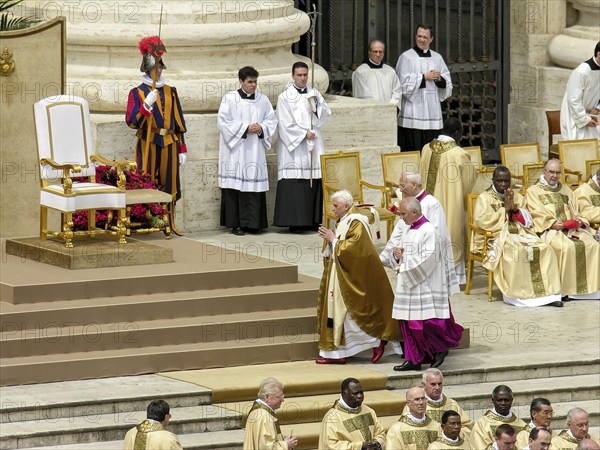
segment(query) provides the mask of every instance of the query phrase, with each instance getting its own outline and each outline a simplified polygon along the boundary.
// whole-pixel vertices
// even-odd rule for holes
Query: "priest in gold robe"
[[[493,409],[489,410],[474,423],[470,438],[470,444],[472,449],[486,449],[494,443],[498,426],[505,424],[510,425],[514,430],[517,433],[527,426],[525,422],[517,417],[511,410],[513,401],[512,389],[505,385],[499,385],[493,391],[492,397]]]
[[[461,435],[462,428],[461,423],[461,415],[456,411],[450,409],[444,412],[441,417],[441,430],[442,430],[438,439],[429,445],[428,450],[471,450],[471,449],[468,439],[464,439]]]
[[[567,421],[567,429],[562,431],[551,440],[551,448],[554,450],[577,450],[579,443],[585,439],[590,439],[600,445],[600,440],[596,437],[591,436],[589,433],[589,417],[587,412],[581,408],[576,407],[570,410],[567,414],[566,423]]]
[[[413,387],[408,390],[406,396],[408,408],[408,412],[400,416],[399,420],[390,427],[387,434],[385,448],[390,449],[417,450],[426,450],[430,444],[436,441],[441,434],[441,425],[426,415],[426,400],[425,393],[422,387]]]
[[[588,181],[580,185],[573,193],[574,202],[580,215],[591,224],[590,225],[597,228],[600,224],[600,168]],[[596,233],[596,240],[598,240],[598,230]]]
[[[524,197],[510,189],[511,177],[510,170],[504,166],[497,166],[493,173],[492,186],[478,196],[474,206],[473,218],[476,226],[493,234],[491,244],[483,264],[485,268],[493,272],[494,280],[502,293],[504,302],[515,306],[530,307],[546,305],[562,307],[560,279],[557,259],[551,247],[540,240],[532,230],[533,222],[530,214],[524,207]],[[475,239],[472,245],[476,251],[482,252],[484,241],[481,234],[475,234]]]
[[[444,123],[444,127],[439,137],[423,147],[421,159],[422,163],[421,175],[427,192],[437,198],[444,208],[448,229],[452,242],[455,270],[460,284],[465,284],[466,278],[464,260],[466,225],[466,197],[471,191],[476,179],[476,170],[468,154],[458,143],[461,138],[463,129],[460,120],[456,118],[448,118]]]
[[[516,442],[517,449],[522,449],[528,445],[531,431],[535,428],[546,429],[551,433],[551,438],[557,434],[550,430],[553,414],[553,409],[551,403],[548,399],[539,397],[534,399],[531,403],[530,410],[531,421],[529,423],[524,429],[517,433],[517,444]]]
[[[321,423],[318,446],[318,450],[330,450],[337,449],[342,450],[359,449],[382,450],[385,439],[385,432],[374,410],[363,404],[364,394],[360,381],[354,378],[346,378],[341,384],[341,396],[326,413]]]
[[[135,427],[129,430],[125,436],[123,450],[181,450],[182,448],[176,435],[166,430],[171,419],[170,408],[167,402],[163,400],[154,400],[147,406],[147,418]]]
[[[573,201],[573,194],[570,188],[559,182],[562,171],[560,160],[552,159],[545,164],[543,173],[537,183],[530,187],[526,193],[526,205],[533,218],[535,232],[539,234],[542,240],[553,248],[558,260],[561,282],[561,294],[572,299],[600,299],[600,244],[594,239],[592,231],[586,219],[578,213]]]
[[[372,241],[366,216],[362,215],[354,205],[351,193],[342,189],[332,195],[332,208],[339,219],[335,231],[319,226],[319,236],[326,241],[324,256],[324,270],[319,292],[317,315],[320,336],[318,364],[344,364],[347,358],[369,349],[373,349],[373,363],[383,354],[383,347],[386,341],[395,341],[393,347],[397,353],[401,353],[400,340],[400,328],[397,322],[392,319],[392,308],[394,300],[394,294],[385,270],[379,260],[378,253]]]
[[[442,417],[446,411],[454,411],[460,416],[462,428],[462,436],[469,435],[473,424],[469,416],[458,403],[457,401],[443,394],[443,374],[438,368],[429,368],[423,372],[421,384],[424,390],[426,398],[426,414],[438,423],[442,423]],[[408,405],[405,405],[402,414],[408,413]]]
[[[292,436],[283,438],[276,412],[280,407],[284,400],[283,385],[276,378],[268,378],[263,380],[259,388],[258,397],[253,404],[250,411],[246,423],[245,434],[243,450],[292,450],[297,446],[298,440]]]

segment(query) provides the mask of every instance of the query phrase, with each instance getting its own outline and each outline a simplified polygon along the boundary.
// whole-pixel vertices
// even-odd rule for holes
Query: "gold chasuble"
[[[454,265],[457,266],[464,258],[464,252],[466,228],[466,197],[471,191],[476,179],[476,173],[475,166],[471,164],[470,157],[464,149],[458,146],[454,140],[441,140],[436,139],[423,147],[421,157],[422,165],[421,174],[425,190],[436,198],[442,205],[445,213],[448,230],[452,241],[454,256]]]
[[[456,412],[460,415],[462,428],[472,429],[473,423],[469,416],[454,399],[448,397],[442,394],[443,397],[441,401],[436,402],[428,398],[426,408],[426,415],[435,421],[441,424],[442,416],[446,411],[452,410]],[[406,415],[409,410],[406,404],[401,415]]]
[[[243,450],[287,450],[288,446],[283,437],[277,417],[274,411],[264,404],[256,400],[252,406],[246,422],[245,434]]]
[[[486,413],[475,422],[471,432],[470,441],[471,448],[475,450],[484,449],[491,445],[495,442],[495,431],[498,426],[505,423],[511,425],[517,434],[528,425],[522,420],[517,418],[515,414],[511,412],[511,415],[508,419],[495,413],[489,409]]]
[[[533,428],[535,427],[531,421],[524,429],[517,433],[516,449],[522,449],[529,444],[529,436]],[[554,431],[548,429],[551,433],[552,439],[558,434]]]
[[[443,436],[439,436],[437,440],[429,445],[428,450],[472,450],[469,442],[460,437],[459,437],[458,441],[454,442],[447,439]],[[520,450],[522,447],[516,447]]]
[[[332,254],[324,257],[324,272],[321,281],[318,300],[317,317],[320,335],[319,346],[321,350],[330,351],[338,349],[340,345],[345,345],[343,324],[346,314],[369,336],[389,341],[401,341],[399,324],[392,317],[394,294],[384,268],[380,261],[378,253],[371,239],[365,217],[359,213],[356,207],[352,205],[347,215],[338,221],[336,229],[337,240]]]
[[[587,182],[582,184],[573,192],[574,202],[580,214],[591,224],[600,224],[600,189],[592,177]]]
[[[553,450],[576,450],[577,446],[580,441],[571,436],[566,430],[562,430],[558,435],[553,437],[552,439],[550,448]],[[588,434],[585,439],[590,439],[594,441],[600,445],[600,441],[599,439]]]
[[[535,231],[540,235],[541,239],[552,247],[558,259],[561,281],[561,295],[592,294],[600,290],[600,245],[594,239],[589,226],[581,227],[576,230],[554,230],[550,228],[555,222],[579,219],[587,225],[587,221],[576,212],[571,189],[559,182],[556,187],[552,188],[538,181],[525,192],[527,207],[533,218]]]
[[[557,259],[552,248],[547,244],[539,239],[532,228],[526,228],[514,220],[511,213],[507,214],[504,207],[504,198],[491,187],[479,195],[476,201],[474,209],[474,221],[477,226],[493,233],[492,253],[487,255],[483,265],[494,273],[494,280],[504,295],[515,299],[525,299],[547,298],[546,303],[560,299],[561,286]],[[518,193],[514,193],[514,202],[515,208],[524,208],[524,198]],[[480,252],[483,246],[483,238],[478,234],[473,245]],[[531,306],[539,306],[539,304],[532,302]],[[550,297],[554,295],[558,298]]]
[[[331,409],[329,409],[322,420],[318,446],[318,450],[360,450],[363,442],[376,441],[383,445],[385,441],[385,431],[373,410],[364,404],[355,409],[349,409],[344,406],[337,400]]]
[[[124,441],[124,450],[181,450],[182,448],[176,435],[164,429],[160,422],[146,419],[138,425],[127,432]]]
[[[406,415],[401,415],[398,421],[392,425],[388,431],[386,439],[386,449],[419,450],[426,450],[430,444],[436,441],[441,434],[441,425],[426,415],[426,420],[422,422],[415,421]]]

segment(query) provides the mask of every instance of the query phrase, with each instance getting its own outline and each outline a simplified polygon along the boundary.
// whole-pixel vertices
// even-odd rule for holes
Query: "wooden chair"
[[[501,145],[500,150],[502,164],[509,168],[511,172],[511,177],[515,180],[514,185],[518,189],[522,188],[523,172],[523,164],[533,164],[541,162],[539,143],[525,143],[523,144],[505,144]]]
[[[492,233],[475,226],[473,217],[474,209],[474,204],[479,194],[472,194],[467,195],[467,208],[469,239],[469,249],[467,257],[467,280],[464,293],[470,295],[472,284],[474,266],[474,262],[483,262],[487,255],[489,247],[489,241],[492,237]],[[492,301],[493,272],[486,269],[488,277],[488,302]],[[483,247],[480,253],[474,249],[475,236],[478,235],[483,239]]]
[[[600,159],[598,144],[598,139],[592,139],[566,140],[558,142],[558,148],[559,158],[562,163],[564,182],[574,189],[584,181],[584,174],[586,174],[586,161]]]
[[[600,170],[600,159],[595,159],[593,160],[586,160],[586,180],[596,173],[599,168]]]
[[[321,165],[325,215],[326,223],[329,227],[330,221],[336,222],[337,217],[331,209],[331,195],[339,190],[346,189],[352,194],[355,205],[361,205],[365,203],[365,199],[363,191],[363,187],[365,187],[379,191],[381,195],[381,201],[379,206],[373,205],[379,216],[380,220],[386,222],[387,237],[390,237],[394,227],[396,216],[386,208],[386,187],[374,185],[363,180],[361,176],[360,155],[358,152],[340,152],[333,154],[325,154],[320,156]],[[368,209],[361,209],[367,216],[371,215]]]
[[[548,143],[549,159],[555,158],[558,159],[558,146],[554,142],[554,138],[557,134],[562,139],[561,133],[560,120],[560,110],[547,110],[546,114],[548,126]]]
[[[406,152],[382,153],[381,156],[384,185],[386,189],[386,205],[389,209],[396,198],[396,191],[399,187],[398,182],[401,175],[406,172],[420,173],[420,151],[408,151]]]
[[[48,236],[61,237],[66,248],[73,248],[72,240],[75,235],[84,234],[93,235],[107,233],[117,236],[118,244],[126,244],[126,198],[124,170],[135,164],[129,161],[112,162],[94,154],[89,106],[85,99],[69,95],[63,95],[42,99],[34,104],[34,117],[36,132],[38,154],[40,162],[40,239],[45,240]],[[95,166],[96,162],[115,167],[119,181],[117,187],[95,182]],[[118,215],[117,226],[113,229],[104,229],[96,228],[95,211],[99,209],[116,211]],[[88,210],[88,230],[80,232],[73,231],[73,212]],[[48,208],[61,212],[61,231],[55,231],[48,229]],[[73,176],[89,177],[90,182],[73,182]]]
[[[527,189],[538,181],[543,172],[544,167],[544,163],[539,163],[535,164],[527,164],[523,165],[523,183],[522,187],[521,194],[524,195]]]

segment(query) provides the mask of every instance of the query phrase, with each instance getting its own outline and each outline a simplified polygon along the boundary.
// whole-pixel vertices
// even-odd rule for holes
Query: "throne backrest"
[[[70,95],[59,95],[45,98],[34,104],[34,113],[38,153],[39,159],[48,158],[59,164],[79,164],[82,169],[82,173],[70,174],[76,176],[95,176],[95,168],[89,158],[94,152],[91,131],[91,125],[88,101],[83,98]],[[42,180],[59,179],[63,176],[62,171],[51,169],[48,165],[40,165],[40,175]]]

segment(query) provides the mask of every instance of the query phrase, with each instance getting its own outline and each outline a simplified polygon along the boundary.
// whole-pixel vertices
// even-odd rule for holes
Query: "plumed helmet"
[[[160,58],[159,62],[163,69],[166,69],[162,56],[166,51],[163,41],[157,36],[148,36],[150,37],[145,37],[138,42],[138,47],[142,56],[142,62],[140,67],[140,71],[145,73],[153,69],[156,63],[156,59]]]

